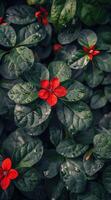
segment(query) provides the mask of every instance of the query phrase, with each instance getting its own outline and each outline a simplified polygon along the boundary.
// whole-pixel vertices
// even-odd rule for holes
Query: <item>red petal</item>
[[[57,100],[58,100],[56,96],[52,93],[50,93],[49,98],[48,96],[47,103],[51,106],[53,106],[57,104]]]
[[[57,43],[53,45],[53,51],[57,52],[58,51],[62,49],[62,45],[58,43]]]
[[[48,89],[49,84],[49,80],[42,80],[40,83],[41,87],[45,89]]]
[[[59,86],[60,84],[59,78],[55,77],[51,80],[50,79],[49,88],[53,90]]]
[[[47,16],[48,16],[48,12],[45,8],[41,7],[40,6],[40,11]]]
[[[42,18],[42,23],[43,25],[47,25],[48,23],[48,19],[45,17]]]
[[[43,89],[41,89],[38,93],[39,98],[40,98],[44,100],[46,100],[49,96],[49,92],[47,90]]]
[[[4,23],[3,22],[3,17],[0,17],[0,24]]]
[[[8,177],[4,177],[1,181],[0,184],[2,189],[5,190],[9,187],[10,183],[10,179]]]
[[[93,53],[94,56],[98,55],[99,53],[100,55],[100,51],[99,50],[95,50]]]
[[[3,177],[3,170],[0,166],[0,181]]]
[[[58,97],[62,97],[66,96],[67,92],[67,89],[65,87],[61,86],[60,86],[54,90],[55,95]]]
[[[90,49],[84,46],[82,47],[85,52],[88,53]]]
[[[89,50],[94,50],[95,49],[95,45],[91,46],[90,46]]]
[[[19,174],[17,170],[13,169],[11,169],[8,174],[8,178],[12,180],[17,178]]]
[[[3,160],[2,165],[2,169],[6,171],[10,170],[12,165],[12,162],[10,158],[5,158],[7,159]]]
[[[35,11],[35,17],[40,17],[41,15],[41,11],[37,11],[36,13]]]
[[[91,61],[93,59],[93,55],[91,54],[88,55],[88,56]]]

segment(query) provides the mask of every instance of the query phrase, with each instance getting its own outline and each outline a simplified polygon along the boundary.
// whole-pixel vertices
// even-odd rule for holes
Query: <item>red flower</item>
[[[47,20],[48,14],[48,13],[46,9],[42,7],[40,7],[40,10],[35,13],[35,16],[38,20],[38,22],[44,24],[42,25],[47,25],[48,23],[48,18]]]
[[[40,91],[38,93],[39,98],[40,98],[46,101],[50,106],[55,106],[53,105],[57,104],[58,98],[66,96],[67,92],[67,89],[64,87],[60,85],[60,82],[58,78],[54,77],[54,78],[49,81],[50,80],[42,80],[40,84],[42,89],[40,89]]]
[[[56,52],[60,51],[62,49],[62,45],[58,43],[57,43],[53,45],[53,51]]]
[[[7,23],[5,22],[3,17],[0,17],[0,26],[2,24],[3,25],[7,25]]]
[[[98,55],[99,53],[100,55],[100,51],[99,50],[95,50],[95,46],[92,46],[88,48],[87,47],[83,47],[84,53],[85,51],[88,56],[90,60],[92,60],[94,56]]]
[[[2,164],[0,168],[0,185],[3,190],[6,190],[9,186],[11,182],[11,180],[13,180],[17,178],[18,176],[19,175],[17,170],[13,169],[12,168],[12,162],[10,158],[6,158],[6,159],[2,161]]]

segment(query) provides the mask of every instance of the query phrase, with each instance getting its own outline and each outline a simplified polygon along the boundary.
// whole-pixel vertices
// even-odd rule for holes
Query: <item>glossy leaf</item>
[[[66,105],[64,104],[59,104],[57,108],[57,114],[60,121],[63,125],[64,126],[73,134],[84,129],[86,129],[91,125],[92,119],[92,114],[89,108],[85,103],[81,102],[77,103],[67,103]]]
[[[11,78],[9,77],[14,78],[19,76],[25,71],[26,71],[30,70],[34,62],[34,57],[33,52],[29,49],[27,47],[21,46],[22,47],[18,47],[11,50],[9,54],[5,55],[4,59],[3,57],[3,62],[1,67],[1,71],[2,75],[6,78]]]
[[[15,165],[19,168],[26,168],[31,167],[37,163],[41,158],[43,154],[43,146],[40,140],[38,139],[35,140],[37,141],[31,141],[22,145],[20,148],[16,149],[16,150],[14,154],[14,159]]]
[[[8,94],[10,99],[14,101],[15,103],[20,104],[26,104],[30,103],[35,100],[37,99],[37,91],[36,89],[31,82],[27,82],[29,83],[19,83],[13,86],[13,87],[9,92]]]
[[[0,25],[0,45],[4,46],[5,47],[11,47],[15,46],[16,42],[16,34],[14,29],[12,29],[14,28],[9,25]]]
[[[54,61],[49,64],[49,69],[50,75],[53,79],[53,77],[58,77],[59,78],[61,82],[65,81],[71,78],[71,70],[64,61]]]
[[[47,120],[49,116],[51,111],[51,107],[46,103],[44,102],[39,103],[41,104],[36,104],[36,107],[35,108],[27,106],[17,105],[16,105],[14,113],[15,113],[15,121],[18,126],[24,128],[28,128],[28,129],[36,127],[40,125]]]

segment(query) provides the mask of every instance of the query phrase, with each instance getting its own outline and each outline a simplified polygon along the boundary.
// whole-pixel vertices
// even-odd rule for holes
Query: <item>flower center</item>
[[[8,172],[9,171],[4,171],[3,174],[5,176],[7,176]]]
[[[92,54],[94,50],[90,50],[89,53]]]

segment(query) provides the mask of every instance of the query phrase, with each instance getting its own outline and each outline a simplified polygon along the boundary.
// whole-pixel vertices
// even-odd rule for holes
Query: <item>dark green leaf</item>
[[[14,6],[7,9],[6,14],[7,17],[6,18],[7,21],[14,24],[18,24],[23,25],[31,23],[35,21],[36,20],[35,15],[36,10],[33,8],[26,5],[16,5],[18,6]]]
[[[25,45],[34,46],[36,45],[43,40],[46,36],[46,32],[43,26],[42,26],[36,22],[36,23],[31,24],[22,28],[19,33],[19,45]]]
[[[107,86],[106,88],[105,86],[105,95],[108,101],[111,102],[111,86]]]
[[[100,5],[102,4],[98,5],[90,4],[90,2],[89,1],[85,3],[85,2],[82,1],[81,4],[82,4],[78,14],[79,14],[79,16],[82,22],[87,25],[90,26],[97,24],[107,23],[109,19],[109,13],[107,13],[107,10],[103,7]]]
[[[26,171],[16,180],[15,184],[16,186],[20,191],[29,192],[34,190],[38,182],[39,182],[40,176],[36,169],[32,168]]]
[[[72,25],[74,24],[70,24],[70,25],[62,29],[61,31],[58,35],[58,41],[63,45],[69,44],[75,40],[77,39],[80,29],[80,25],[76,24]]]
[[[105,54],[101,54],[95,57],[96,66],[101,70],[107,72],[111,72],[111,63],[110,65],[111,61],[111,55],[108,53],[103,53]]]
[[[48,70],[43,64],[39,63],[34,63],[34,66],[32,67],[30,71],[24,73],[24,76],[26,80],[31,82],[39,87],[40,87],[40,81],[43,80],[48,80],[49,78],[49,71]]]
[[[87,175],[92,176],[95,174],[103,167],[104,163],[102,160],[96,158],[92,155],[90,155],[90,151],[88,151],[85,155],[83,161],[84,168]]]
[[[15,46],[16,40],[16,34],[14,29],[9,25],[0,25],[0,45],[1,45],[5,47],[11,47]]]
[[[13,86],[13,87],[9,92],[8,94],[10,99],[14,101],[15,103],[20,104],[26,104],[30,103],[35,100],[36,100],[38,96],[37,95],[37,91],[36,89],[31,82],[26,82],[24,83],[19,83]]]
[[[101,108],[105,106],[107,102],[107,99],[103,91],[101,90],[97,90],[94,94],[91,99],[91,103],[90,104],[92,109],[97,109]]]
[[[110,193],[111,193],[111,165],[110,165],[108,166],[107,166],[103,172],[102,177],[102,182],[106,190]]]
[[[104,115],[101,120],[100,119],[99,125],[101,128],[110,129],[111,129],[111,112],[109,112],[109,113]]]
[[[65,105],[63,104],[59,104],[57,108],[57,114],[60,121],[72,134],[74,134],[78,131],[80,131],[84,129],[86,129],[91,125],[92,119],[92,114],[89,108],[85,103],[81,102],[77,103],[68,103]]]
[[[56,149],[58,153],[65,157],[70,158],[74,158],[78,157],[84,153],[88,148],[88,145],[78,144],[76,144],[74,140],[70,139],[66,139],[68,140],[64,140],[60,142]]]
[[[78,40],[79,44],[83,46],[88,47],[95,45],[97,41],[97,37],[95,33],[92,31],[88,29],[85,29],[81,31],[79,35]]]
[[[28,129],[36,127],[40,125],[47,120],[49,116],[51,111],[51,107],[46,103],[41,101],[41,103],[39,104],[36,103],[36,107],[35,109],[31,107],[26,106],[16,105],[15,110],[15,121],[18,126],[24,128],[28,128]]]
[[[68,1],[64,0],[60,1],[58,0],[54,0],[52,1],[51,14],[51,22],[56,26],[54,27],[60,28],[64,26],[66,24],[72,19],[73,19],[74,16],[76,11],[76,0],[66,0]]]
[[[49,66],[49,71],[52,78],[54,77],[58,77],[59,78],[61,82],[65,81],[71,78],[71,70],[64,61],[54,61],[50,63]]]
[[[81,83],[77,81],[73,81],[67,88],[67,91],[66,100],[71,101],[72,101],[76,102],[81,100],[82,99],[86,96],[87,96],[88,91],[87,88],[88,87],[86,87]]]
[[[97,134],[94,138],[94,153],[100,158],[106,159],[110,159],[111,157],[111,153],[110,155],[111,149],[111,133],[104,132],[100,134]]]
[[[61,167],[61,172],[62,178],[65,184],[67,189],[72,192],[77,193],[79,193],[84,192],[86,185],[86,179],[84,173],[80,170],[79,166],[75,161],[71,160],[68,160],[62,164]]]
[[[3,57],[3,62],[1,68],[1,74],[6,78],[11,78],[9,77],[13,78],[18,77],[20,75],[25,71],[26,71],[30,70],[34,62],[34,56],[32,51],[26,47],[22,46],[20,47],[18,47],[11,50],[9,54],[5,55],[4,59]]]
[[[70,66],[70,68],[75,69],[81,69],[85,67],[89,62],[89,57],[87,55],[86,56],[84,52],[80,50],[81,51],[77,51],[72,54],[68,61],[68,66]]]
[[[50,139],[50,140],[52,143],[52,145],[53,143],[56,147],[62,139],[63,137],[63,129],[60,123],[57,119],[57,117],[55,114],[52,119],[49,127]]]
[[[43,154],[43,146],[40,140],[38,139],[34,140],[36,141],[31,141],[24,144],[19,148],[19,146],[16,150],[13,157],[15,164],[17,168],[26,168],[31,167],[37,163],[41,158]]]
[[[93,88],[98,86],[102,81],[104,77],[104,75],[103,71],[99,70],[95,65],[92,70],[92,66],[90,66],[90,68],[85,71],[85,80],[90,87]]]

